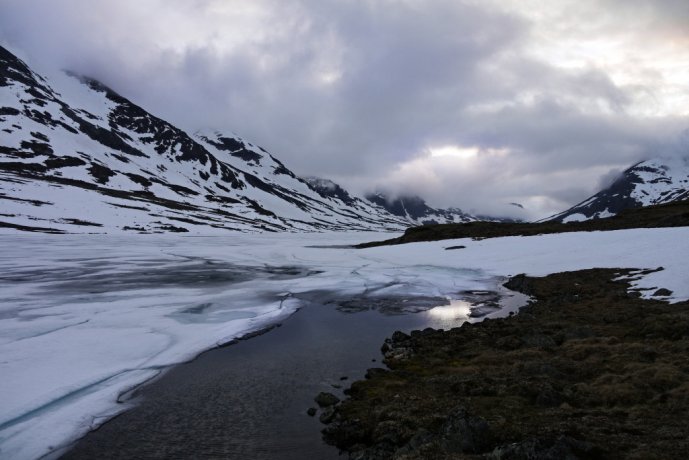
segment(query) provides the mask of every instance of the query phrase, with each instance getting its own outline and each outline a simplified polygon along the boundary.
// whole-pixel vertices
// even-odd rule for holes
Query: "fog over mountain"
[[[166,0],[102,2],[81,0],[6,0],[0,3],[0,42],[44,71],[63,68],[94,77],[165,119],[190,131],[202,128],[236,132],[277,153],[299,176],[327,177],[358,194],[383,189],[389,194],[418,194],[434,207],[458,207],[473,213],[502,214],[517,210],[510,202],[521,203],[532,218],[544,217],[580,202],[635,162],[673,151],[679,136],[689,125],[689,4],[684,0],[487,1],[421,0],[313,1]]]

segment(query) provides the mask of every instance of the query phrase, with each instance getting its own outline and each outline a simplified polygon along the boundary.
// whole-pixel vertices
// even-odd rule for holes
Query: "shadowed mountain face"
[[[612,185],[566,211],[549,218],[545,221],[570,222],[609,217],[626,209],[673,202],[689,199],[689,159],[675,158],[666,159],[656,158],[638,163],[625,171]]]
[[[70,74],[40,76],[9,51],[0,46],[0,227],[31,231],[61,232],[178,232],[211,233],[234,231],[398,230],[410,225],[407,221],[391,214],[381,207],[351,196],[342,189],[336,194],[327,195],[300,179],[283,164],[261,148],[235,135],[212,132],[189,133],[153,115],[95,80]]]
[[[350,206],[366,206],[369,205],[360,198],[351,196],[347,191],[337,184],[330,180],[316,177],[304,177],[303,180],[323,197],[336,199]]]
[[[342,187],[330,180],[314,177],[305,177],[304,180],[323,197],[337,199],[351,206],[374,206],[382,208],[391,214],[403,220],[410,225],[419,225],[439,223],[467,222],[480,219],[478,217],[465,213],[461,210],[453,208],[445,209],[435,209],[428,206],[424,200],[417,196],[400,197],[393,200],[382,193],[369,194],[365,196],[365,200],[352,196]],[[490,217],[483,220],[496,220]]]
[[[444,209],[436,209],[429,206],[424,200],[417,196],[403,196],[392,199],[381,193],[370,194],[365,197],[368,201],[379,206],[383,207],[392,214],[408,220],[412,224],[419,225],[449,223],[461,223],[479,220],[479,218],[463,212],[461,209],[452,208]]]

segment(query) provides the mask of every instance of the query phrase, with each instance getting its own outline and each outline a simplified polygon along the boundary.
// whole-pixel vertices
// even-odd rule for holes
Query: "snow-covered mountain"
[[[300,179],[283,164],[263,149],[237,136],[214,132],[188,133],[153,115],[95,80],[64,73],[47,77],[38,75],[8,50],[0,47],[0,227],[43,232],[178,232],[211,233],[232,230],[246,231],[325,230],[398,230],[409,225],[407,221],[391,214],[383,208],[348,195],[327,195]]]
[[[612,185],[573,207],[561,213],[546,219],[563,222],[578,221],[612,216],[625,209],[689,199],[689,158],[672,157],[674,158],[656,158],[640,162],[627,169]]]
[[[376,205],[383,207],[392,214],[404,219],[413,225],[453,223],[462,223],[480,220],[497,220],[490,218],[481,218],[468,214],[457,208],[437,209],[431,207],[421,198],[417,196],[402,196],[392,199],[383,193],[379,193],[369,194],[365,196],[367,200]]]
[[[362,212],[371,212],[372,208],[376,213],[385,207],[378,206],[360,198],[352,195],[340,186],[331,180],[311,176],[300,178],[304,181],[322,197],[328,199],[333,199],[344,203],[349,206]]]

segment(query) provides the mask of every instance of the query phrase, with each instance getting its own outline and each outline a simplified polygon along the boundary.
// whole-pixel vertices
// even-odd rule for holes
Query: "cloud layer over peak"
[[[356,2],[329,0],[253,0],[166,0],[99,2],[84,0],[6,0],[0,4],[0,41],[40,68],[66,68],[95,77],[156,114],[189,129],[208,128],[233,131],[267,148],[299,174],[329,177],[358,192],[382,188],[394,193],[418,193],[435,206],[454,206],[482,212],[508,212],[511,202],[523,203],[531,217],[541,217],[582,200],[613,172],[666,149],[689,124],[689,8],[683,0],[584,0],[483,2],[447,0],[369,0]],[[474,156],[429,154],[446,147],[477,152]]]

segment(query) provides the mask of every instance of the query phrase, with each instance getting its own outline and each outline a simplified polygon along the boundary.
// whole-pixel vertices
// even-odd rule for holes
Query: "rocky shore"
[[[381,348],[388,369],[371,369],[364,380],[355,382],[346,391],[347,399],[330,407],[323,439],[349,453],[351,459],[454,459],[469,458],[514,459],[616,458],[635,459],[686,458],[689,446],[689,302],[669,304],[661,299],[670,294],[659,287],[653,300],[640,299],[639,292],[630,291],[629,278],[641,273],[637,270],[594,269],[550,275],[544,278],[514,277],[506,285],[535,299],[515,316],[488,320],[445,331],[428,329],[407,334],[395,332]]]

